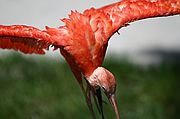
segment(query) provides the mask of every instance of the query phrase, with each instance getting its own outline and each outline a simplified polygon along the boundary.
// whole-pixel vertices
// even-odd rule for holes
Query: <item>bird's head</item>
[[[119,114],[117,105],[115,92],[116,90],[116,82],[115,78],[111,72],[110,72],[106,69],[102,67],[97,67],[99,68],[95,69],[93,73],[87,78],[89,83],[92,87],[96,89],[100,87],[104,92],[108,98],[110,102],[113,107],[117,117],[118,119],[119,115]]]

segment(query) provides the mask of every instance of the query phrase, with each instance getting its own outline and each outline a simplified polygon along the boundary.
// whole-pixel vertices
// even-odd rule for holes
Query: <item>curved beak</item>
[[[115,94],[111,94],[113,95],[108,96],[108,98],[110,102],[113,107],[114,110],[116,114],[116,119],[120,119],[120,115],[118,109],[116,98]]]

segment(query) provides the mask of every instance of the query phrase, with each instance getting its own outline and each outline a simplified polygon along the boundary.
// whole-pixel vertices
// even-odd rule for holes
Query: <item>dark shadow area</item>
[[[145,54],[149,55],[156,58],[161,62],[159,63],[164,63],[175,64],[180,65],[180,50],[166,50],[158,49],[154,49],[152,50],[146,51]]]

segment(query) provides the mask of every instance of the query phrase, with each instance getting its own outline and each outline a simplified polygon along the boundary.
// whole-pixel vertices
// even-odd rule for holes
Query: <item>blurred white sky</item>
[[[151,60],[151,57],[143,54],[148,50],[158,49],[169,50],[180,50],[180,16],[170,16],[172,17],[157,18],[142,20],[137,22],[131,23],[131,25],[127,27],[120,30],[120,35],[115,34],[110,40],[107,55],[114,54],[117,56],[126,55],[141,62],[147,62]],[[64,24],[58,19],[67,17],[71,10],[76,10],[80,12],[88,8],[93,7],[97,8],[111,3],[119,1],[120,0],[109,1],[111,0],[95,0],[91,1],[79,0],[74,1],[72,0],[0,0],[0,24],[8,25],[17,24],[33,25],[34,26],[41,29],[44,29],[44,26],[56,27]],[[48,56],[53,57],[57,57],[54,52],[52,56],[48,52]],[[1,54],[7,52],[1,50]]]

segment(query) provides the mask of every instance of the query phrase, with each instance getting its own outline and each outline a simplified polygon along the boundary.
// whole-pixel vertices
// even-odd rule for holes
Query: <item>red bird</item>
[[[68,19],[61,19],[66,25],[56,28],[50,28],[48,27],[44,30],[40,30],[31,26],[18,25],[6,26],[0,25],[0,48],[5,49],[13,49],[22,52],[26,54],[45,54],[45,50],[48,50],[49,46],[54,46],[55,49],[59,49],[61,53],[64,57],[69,65],[74,75],[81,87],[90,111],[94,119],[96,118],[93,109],[91,101],[91,94],[95,101],[97,107],[102,114],[102,118],[104,118],[102,106],[102,99],[100,90],[102,89],[108,98],[113,107],[116,114],[117,119],[120,119],[119,113],[117,105],[115,92],[116,90],[116,83],[115,78],[112,73],[103,67],[101,67],[103,61],[110,37],[122,27],[131,22],[138,20],[152,17],[156,17],[173,15],[180,14],[180,0],[122,0],[122,1],[97,9],[93,8],[86,10],[81,14],[76,11],[72,11]],[[84,77],[87,82],[86,91],[82,81]]]

